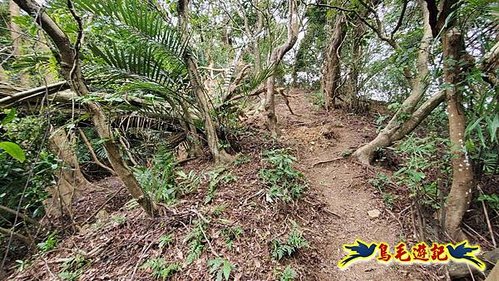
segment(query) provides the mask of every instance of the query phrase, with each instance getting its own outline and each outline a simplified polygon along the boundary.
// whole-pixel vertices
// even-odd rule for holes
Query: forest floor
[[[197,191],[183,196],[174,205],[162,206],[163,212],[159,217],[149,218],[131,202],[129,196],[116,178],[108,178],[95,184],[101,188],[87,189],[75,204],[75,225],[67,225],[56,248],[45,253],[35,255],[22,271],[15,271],[8,280],[58,280],[63,276],[73,275],[78,278],[64,280],[152,280],[152,269],[143,269],[144,262],[161,257],[169,264],[180,263],[180,267],[170,280],[214,280],[208,262],[218,257],[227,259],[234,267],[231,271],[231,280],[277,280],[286,266],[292,266],[297,274],[297,280],[429,280],[423,267],[386,266],[370,262],[356,264],[345,270],[340,270],[336,265],[345,253],[341,246],[361,239],[367,242],[386,242],[393,245],[401,240],[412,240],[398,219],[385,207],[381,196],[368,182],[380,168],[366,167],[343,157],[376,135],[373,117],[350,114],[338,109],[328,113],[315,108],[307,92],[294,90],[289,93],[290,105],[295,114],[291,114],[284,103],[280,101],[277,108],[281,136],[276,143],[263,135],[258,119],[252,121],[253,127],[240,137],[240,155],[247,160],[226,168],[214,167],[209,160],[203,159],[189,162],[182,167],[186,172],[194,171],[204,179]],[[297,158],[295,167],[304,174],[309,187],[302,198],[293,203],[269,202],[265,199],[265,187],[259,178],[258,171],[263,168],[262,152],[272,148],[289,148]],[[273,240],[285,241],[292,229],[293,222],[297,223],[309,245],[295,254],[276,262],[270,255]],[[209,175],[225,169],[233,177],[233,181],[221,181],[211,202],[205,200],[208,193]],[[172,234],[171,242],[163,247],[159,241],[167,234]],[[197,248],[200,256],[191,263],[185,262]]]

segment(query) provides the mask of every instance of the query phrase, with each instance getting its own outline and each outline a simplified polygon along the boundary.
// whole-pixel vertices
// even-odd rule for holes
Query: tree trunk
[[[394,115],[387,125],[378,135],[374,140],[358,149],[353,155],[355,157],[364,164],[369,164],[373,161],[375,151],[386,147],[390,145],[395,141],[402,138],[407,134],[411,132],[415,127],[404,124],[407,122],[413,122],[411,119],[414,118],[415,109],[425,94],[428,83],[428,77],[429,71],[428,66],[431,42],[433,40],[431,27],[429,23],[429,13],[426,4],[422,1],[418,1],[423,13],[424,30],[419,49],[416,68],[417,68],[417,73],[415,77],[409,81],[411,88],[411,94],[402,104],[400,109]],[[406,128],[411,130],[400,131],[399,128]],[[416,125],[417,125],[423,120],[419,120]],[[430,112],[422,117],[428,116]],[[428,108],[422,111],[427,111]],[[437,106],[435,105],[432,110]]]
[[[270,64],[273,68],[277,68],[286,53],[293,47],[297,40],[299,30],[297,10],[297,4],[296,0],[288,0],[288,14],[287,35],[287,39],[285,43],[272,51],[270,59]],[[266,96],[264,106],[267,118],[267,126],[273,137],[277,137],[279,132],[277,126],[277,117],[275,113],[275,75],[273,74],[266,80]]]
[[[45,11],[35,0],[14,0],[19,6],[22,9],[31,15],[52,40],[58,49],[58,60],[61,66],[61,71],[64,77],[75,93],[85,96],[90,93],[83,79],[80,66],[77,59],[78,55],[75,51],[74,47],[67,36],[51,18],[43,11]],[[152,216],[156,208],[154,202],[145,194],[131,171],[120,154],[119,147],[115,140],[110,128],[110,125],[102,109],[98,103],[94,102],[87,102],[86,106],[92,118],[93,123],[100,138],[104,141],[104,145],[111,164],[116,173],[131,194],[148,214]]]
[[[197,157],[198,157],[202,156],[203,152],[199,135],[195,126],[191,115],[188,109],[188,108],[182,100],[181,102],[181,106],[184,117],[185,123],[185,128],[186,132],[190,132],[191,141],[190,139],[191,144],[189,152],[189,156],[190,155]]]
[[[208,146],[213,158],[217,163],[222,162],[231,162],[234,158],[224,150],[220,145],[219,139],[216,130],[215,124],[210,114],[213,109],[213,107],[210,102],[198,71],[198,67],[192,55],[187,51],[184,56],[184,62],[186,63],[192,88],[199,104],[201,113],[204,120],[204,124],[207,138]],[[180,18],[179,27],[180,25],[183,36],[186,36],[188,25],[188,10],[189,0],[178,0],[178,11]]]
[[[10,22],[9,26],[11,35],[12,45],[12,55],[16,58],[20,56],[21,34],[21,30],[19,26],[12,20],[20,15],[20,11],[19,7],[14,1],[10,0],[9,3]]]
[[[207,139],[209,149],[215,162],[230,162],[233,160],[231,155],[226,152],[221,146],[220,148],[220,142],[216,130],[215,125],[210,114],[212,107],[209,101],[207,96],[203,85],[200,78],[197,66],[193,58],[189,55],[185,59],[187,64],[191,85],[193,89],[198,102],[200,106],[202,117],[204,119],[204,123]]]
[[[9,25],[11,35],[12,45],[12,54],[14,58],[18,59],[21,55],[21,33],[22,31],[20,27],[14,22],[14,18],[20,16],[20,10],[18,5],[14,1],[10,0],[9,3],[10,22]],[[22,86],[26,86],[29,82],[25,73],[19,73],[19,82]]]
[[[51,198],[44,202],[46,206],[46,213],[54,217],[59,217],[65,214],[73,218],[72,209],[72,202],[77,198],[81,191],[87,187],[91,186],[91,184],[83,175],[80,169],[79,163],[74,150],[74,136],[71,141],[67,135],[66,130],[63,127],[53,130],[49,138],[49,149],[61,160],[63,165],[57,174],[58,180],[56,185],[48,189]]]
[[[461,85],[463,82],[463,74],[460,68],[460,63],[464,50],[464,36],[455,28],[451,28],[444,33],[443,42],[444,74],[445,82],[449,85],[446,90],[446,97],[448,105],[449,131],[451,146],[451,152],[453,156],[451,161],[453,174],[451,189],[445,207],[445,229],[451,237],[459,241],[465,238],[460,228],[461,221],[470,204],[471,197],[474,187],[474,179],[473,170],[464,143],[466,124],[466,119],[464,108],[461,103],[462,97]]]
[[[358,27],[352,32],[351,46],[352,45],[350,50],[351,54],[351,60],[348,66],[348,75],[346,79],[345,86],[345,101],[349,110],[355,112],[364,112],[365,109],[360,102],[359,95],[359,79],[360,71],[362,68],[364,53],[363,42],[367,27],[363,24],[361,20],[357,19],[354,24]],[[364,17],[368,17],[368,10],[364,15]]]
[[[346,34],[346,20],[344,14],[339,14],[336,18],[330,42],[326,50],[324,58],[323,71],[322,69],[323,76],[321,81],[322,85],[322,89],[325,101],[325,107],[327,111],[335,107],[335,101],[338,96],[339,98],[339,91],[341,83],[341,67],[340,56],[342,44]]]
[[[385,129],[380,132],[374,140],[363,146],[355,151],[354,155],[362,164],[369,164],[372,162],[375,153],[378,149],[386,147],[390,145],[394,142],[400,140],[410,133],[439,105],[445,100],[445,92],[441,91],[430,98],[424,103],[401,125],[391,128],[391,130]]]

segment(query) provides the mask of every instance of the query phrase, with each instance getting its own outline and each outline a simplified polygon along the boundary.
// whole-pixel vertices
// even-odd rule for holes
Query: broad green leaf
[[[491,137],[491,140],[492,142],[497,141],[497,134],[499,126],[499,114],[496,114],[493,120],[491,120],[488,124],[489,133]]]
[[[232,266],[229,261],[224,261],[223,268],[223,272],[225,279],[225,280],[229,280],[230,274],[232,270]]]
[[[16,110],[17,109],[13,108],[9,110],[5,110],[7,111],[7,115],[5,116],[1,122],[2,125],[4,125],[11,122],[16,116]]]
[[[11,142],[0,142],[0,149],[2,149],[8,154],[20,162],[24,162],[26,158],[25,159],[25,154],[24,152],[19,145],[16,144]]]
[[[473,124],[472,124],[466,128],[466,134],[469,135],[478,125],[479,127],[481,120],[482,122],[483,117],[478,118]]]

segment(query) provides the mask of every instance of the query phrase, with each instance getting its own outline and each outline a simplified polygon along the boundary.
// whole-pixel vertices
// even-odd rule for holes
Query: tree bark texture
[[[449,133],[451,143],[452,163],[452,183],[450,192],[448,196],[445,208],[445,229],[452,238],[459,240],[465,238],[460,228],[461,221],[470,203],[472,193],[474,189],[474,179],[473,170],[464,143],[465,131],[467,124],[462,100],[463,74],[461,70],[460,63],[462,56],[465,51],[464,46],[464,36],[455,28],[451,28],[445,32],[443,39],[444,76],[445,82],[448,86],[446,90],[446,98],[448,105]]]
[[[322,83],[322,88],[325,101],[325,107],[327,111],[335,107],[335,100],[340,96],[341,74],[341,64],[340,57],[342,46],[346,33],[346,19],[343,14],[339,14],[336,18],[333,29],[330,41],[325,52],[325,58],[322,71],[323,75],[321,83]]]
[[[10,0],[9,3],[10,22],[9,26],[11,35],[12,45],[12,55],[15,57],[19,57],[21,52],[20,53],[21,37],[21,30],[19,26],[14,22],[14,18],[19,16],[20,15],[20,11],[19,7],[14,1]]]
[[[79,163],[74,148],[74,135],[71,139],[68,138],[66,130],[62,127],[54,130],[49,137],[49,149],[61,160],[62,166],[57,174],[58,179],[56,185],[49,188],[48,193],[52,196],[47,200],[45,201],[46,213],[53,217],[59,217],[63,215],[68,215],[73,218],[72,209],[72,203],[78,196],[81,190],[92,185],[86,178],[85,178],[80,169]]]
[[[11,35],[12,45],[12,56],[17,59],[21,56],[21,42],[22,44],[21,35],[22,31],[18,24],[15,23],[14,18],[20,16],[20,9],[18,5],[12,0],[10,0],[9,3],[10,22],[9,25]],[[19,79],[19,83],[24,86],[28,84],[28,79],[25,73],[20,73],[18,77]]]

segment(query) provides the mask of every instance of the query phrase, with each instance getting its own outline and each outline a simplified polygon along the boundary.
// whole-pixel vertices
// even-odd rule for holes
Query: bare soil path
[[[299,167],[304,173],[310,184],[311,192],[317,193],[326,204],[328,209],[339,216],[332,219],[330,224],[323,225],[323,240],[318,250],[321,256],[326,258],[321,264],[321,268],[317,268],[319,279],[325,280],[418,280],[418,274],[414,269],[394,265],[388,266],[379,265],[374,262],[355,264],[345,270],[341,270],[337,267],[337,263],[345,254],[342,248],[342,244],[351,244],[357,239],[361,239],[367,242],[387,242],[394,246],[403,236],[401,227],[392,216],[384,207],[382,200],[375,194],[375,190],[368,182],[368,169],[341,156],[362,144],[375,133],[373,126],[365,118],[336,111],[328,113],[317,109],[310,101],[308,94],[302,91],[295,90],[290,92],[289,102],[292,109],[296,115],[292,115],[283,102],[277,106],[278,119],[280,123],[282,141],[294,148],[297,152]],[[369,216],[367,212],[375,210],[382,212],[377,218]],[[322,161],[327,161],[332,159],[337,159],[327,163],[317,164]]]

